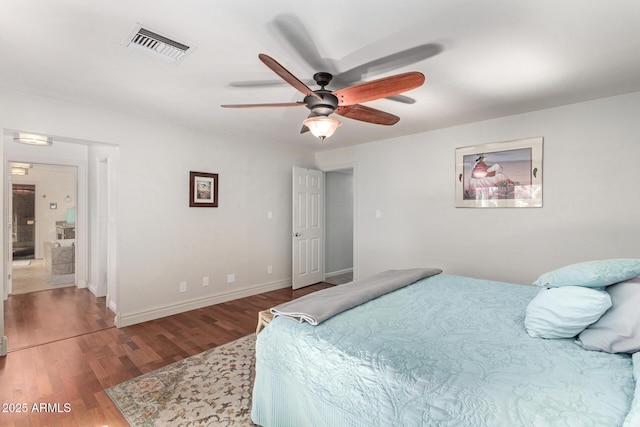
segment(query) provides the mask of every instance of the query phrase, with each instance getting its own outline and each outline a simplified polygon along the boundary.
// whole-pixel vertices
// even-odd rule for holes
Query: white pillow
[[[524,324],[528,334],[532,337],[549,338],[569,338],[574,337],[583,331],[588,326],[598,320],[612,305],[611,299],[608,292],[580,286],[565,286],[557,288],[543,288],[527,306]]]
[[[634,353],[640,351],[640,277],[607,287],[607,291],[611,298],[613,306],[595,323],[586,328],[579,336],[578,343],[588,350],[595,350],[613,353]]]

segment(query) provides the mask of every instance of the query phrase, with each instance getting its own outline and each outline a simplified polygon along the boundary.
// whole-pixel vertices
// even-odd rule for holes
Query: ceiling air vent
[[[189,46],[171,39],[158,33],[145,28],[138,23],[126,41],[127,47],[153,56],[162,60],[173,63],[177,63],[182,60],[191,49]]]

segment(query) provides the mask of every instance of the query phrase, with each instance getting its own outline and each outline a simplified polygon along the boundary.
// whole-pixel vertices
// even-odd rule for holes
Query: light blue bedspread
[[[342,313],[317,326],[277,317],[258,335],[256,353],[257,357],[252,416],[255,423],[268,427],[429,426],[536,426],[621,426],[630,409],[635,387],[631,357],[584,350],[570,339],[550,340],[529,337],[523,326],[525,308],[540,288],[438,274]]]
[[[414,268],[401,270],[389,270],[379,273],[364,280],[320,290],[280,305],[271,309],[271,313],[275,316],[285,316],[300,322],[305,321],[311,324],[316,325],[335,315],[400,288],[411,284],[421,279],[442,273],[442,269],[432,268]]]

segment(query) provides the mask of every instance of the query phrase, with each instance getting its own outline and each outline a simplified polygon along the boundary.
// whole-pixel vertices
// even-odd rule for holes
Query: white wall
[[[325,273],[329,276],[333,273],[342,273],[353,270],[353,175],[351,171],[347,173],[340,171],[325,172]]]
[[[313,154],[307,150],[286,148],[261,141],[249,141],[237,136],[216,134],[151,119],[144,119],[12,92],[2,92],[0,98],[0,129],[15,129],[64,137],[80,141],[93,141],[118,145],[116,216],[118,319],[121,326],[267,290],[290,285],[291,275],[291,166],[313,167]],[[190,170],[217,173],[220,178],[219,208],[188,208],[188,179]],[[178,293],[180,281],[188,281],[187,293]],[[230,272],[236,275],[236,282],[228,285],[225,279]],[[202,276],[210,276],[210,286],[202,287]],[[267,265],[273,265],[273,274],[267,274]],[[267,211],[273,211],[273,219],[267,219]]]
[[[358,162],[356,260],[361,278],[384,269],[421,265],[442,267],[448,273],[527,283],[548,269],[587,259],[640,256],[640,199],[636,196],[637,164],[640,157],[640,94],[636,93],[353,147],[317,153],[315,167]],[[11,92],[0,93],[0,127],[56,135],[82,141],[95,141],[118,145],[116,216],[118,311],[121,326],[273,288],[287,286],[291,273],[291,166],[314,167],[313,155],[306,151],[269,145],[262,141],[248,141],[229,135],[215,135],[199,130]],[[544,207],[539,209],[456,209],[454,205],[454,148],[533,136],[544,136]],[[220,173],[220,208],[189,208],[187,200],[189,170]],[[188,281],[188,293],[178,293],[179,281]],[[226,284],[226,274],[236,274],[236,283]],[[210,276],[210,287],[202,287],[202,276]],[[380,220],[373,217],[377,208],[383,212]],[[273,274],[267,274],[266,265],[273,265]],[[273,211],[273,219],[267,219],[267,211]]]
[[[640,201],[637,188],[640,159],[640,92],[440,130],[316,154],[316,167],[351,162],[358,162],[357,197],[357,246],[359,279],[386,269],[420,266],[442,267],[446,273],[529,284],[542,272],[567,264],[586,260],[622,257],[640,258]],[[514,208],[486,209],[454,208],[455,148],[536,136],[544,136],[543,192],[543,208]],[[379,208],[383,218],[373,217]]]

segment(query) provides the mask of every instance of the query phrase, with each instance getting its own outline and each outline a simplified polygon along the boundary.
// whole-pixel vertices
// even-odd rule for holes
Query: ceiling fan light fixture
[[[323,140],[328,137],[332,136],[337,128],[342,124],[340,120],[327,116],[314,116],[316,117],[311,117],[304,120],[304,125],[308,127],[311,133],[315,136]]]
[[[29,163],[13,162],[11,164],[11,174],[14,175],[23,175],[21,176],[28,175],[29,170],[33,166]]]
[[[11,175],[18,175],[23,176],[28,175],[28,169],[19,167],[12,167],[11,170]]]
[[[23,133],[21,132],[14,135],[14,142],[31,145],[44,146],[52,146],[52,138],[46,136],[35,134]]]
[[[33,165],[29,163],[16,162],[12,162],[11,165],[12,168],[17,168],[28,169],[33,167]]]

